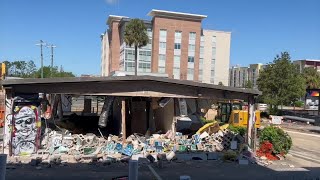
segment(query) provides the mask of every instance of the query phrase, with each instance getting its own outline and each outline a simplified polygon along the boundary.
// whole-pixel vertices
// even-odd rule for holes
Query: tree
[[[37,69],[35,64],[34,61],[32,61],[32,60],[28,62],[27,65],[27,74],[31,75],[28,77],[32,77],[33,74],[34,76],[34,72],[35,73]]]
[[[223,86],[225,85],[220,81],[218,84],[218,85]]]
[[[316,88],[314,89],[320,88],[320,74],[317,70],[317,69],[310,67],[308,67],[304,69],[302,74],[306,81],[306,88]]]
[[[11,62],[7,61],[3,61],[4,64],[5,62],[6,68],[6,76],[18,77],[25,78],[40,78],[41,76],[41,68],[37,69],[36,65],[35,65],[34,61],[30,60],[31,61],[15,61]],[[63,71],[63,67],[61,66],[59,71],[58,72],[58,67],[53,67],[52,70],[52,77],[75,77],[75,75],[71,72],[67,72]],[[44,78],[48,78],[51,77],[51,67],[49,66],[44,66]]]
[[[127,45],[131,46],[133,45],[135,49],[135,76],[137,76],[138,66],[137,53],[137,49],[147,45],[147,44],[149,40],[146,30],[147,30],[145,25],[143,21],[139,19],[132,19],[125,28],[124,36],[124,40]]]
[[[258,87],[261,92],[262,90],[262,98],[264,102],[269,104],[271,112],[275,112],[272,110],[277,110],[278,105],[290,104],[291,101],[295,101],[301,97],[305,94],[305,80],[299,72],[298,67],[292,63],[291,64],[290,56],[288,52],[284,52],[279,56],[278,54],[275,58],[272,64],[268,64],[261,72],[257,81]]]
[[[29,61],[15,61],[11,62],[7,61],[3,61],[4,64],[5,62],[6,68],[6,76],[10,76],[26,78],[31,77],[31,75],[33,75],[36,70],[36,68],[35,63],[31,60]]]
[[[52,77],[75,77],[75,75],[71,72],[58,71],[58,67],[56,66],[52,68]],[[46,78],[50,78],[51,76],[51,66],[44,66],[43,69],[43,77]],[[37,78],[41,78],[41,69],[39,69],[35,72],[34,77]]]
[[[253,87],[253,83],[249,80],[245,82],[244,87],[245,88],[252,89]]]

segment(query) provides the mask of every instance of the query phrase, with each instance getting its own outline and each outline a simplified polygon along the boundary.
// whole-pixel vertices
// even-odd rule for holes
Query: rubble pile
[[[133,134],[124,140],[118,136],[110,135],[106,138],[92,134],[79,134],[63,133],[56,131],[47,132],[41,142],[42,148],[37,151],[37,153],[43,160],[46,159],[52,161],[56,159],[55,157],[69,157],[64,161],[84,162],[97,161],[108,162],[123,161],[131,159],[147,158],[151,162],[156,161],[159,159],[164,159],[171,160],[180,156],[178,154],[191,154],[227,151],[231,149],[235,150],[240,149],[241,145],[244,141],[244,138],[238,134],[236,134],[227,129],[218,129],[205,131],[200,134],[195,134],[190,137],[179,132],[174,133],[170,130],[165,134],[154,134],[149,137],[139,134]],[[203,159],[207,159],[207,154],[205,154]]]

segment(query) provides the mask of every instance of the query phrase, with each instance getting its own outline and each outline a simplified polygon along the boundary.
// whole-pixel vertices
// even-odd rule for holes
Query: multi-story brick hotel
[[[160,76],[177,79],[198,81],[200,82],[217,84],[221,81],[224,85],[228,85],[228,81],[230,57],[230,43],[231,33],[219,31],[202,29],[202,20],[208,16],[204,15],[157,10],[152,10],[147,14],[152,17],[152,20],[143,20],[147,28],[147,33],[149,37],[149,43],[145,46],[138,49],[138,75],[149,75]],[[130,17],[110,15],[107,21],[109,28],[105,33],[101,35],[102,44],[101,67],[101,72],[102,76],[107,76],[116,74],[121,72],[129,75],[134,73],[135,64],[134,61],[134,47],[127,46],[124,41],[124,31],[127,23],[131,20]]]

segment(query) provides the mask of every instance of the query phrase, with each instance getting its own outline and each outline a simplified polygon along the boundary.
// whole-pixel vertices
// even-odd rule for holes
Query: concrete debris
[[[263,160],[267,160],[266,156],[261,156],[260,159]]]
[[[163,161],[182,160],[216,160],[222,158],[222,155],[217,154],[222,151],[232,155],[232,160],[236,160],[234,158],[243,145],[243,137],[226,129],[219,129],[218,126],[208,127],[208,132],[204,131],[199,134],[195,134],[191,136],[183,135],[182,133],[169,131],[164,134],[152,134],[149,138],[139,134],[131,134],[124,142],[120,136],[110,135],[106,138],[91,133],[85,134],[72,134],[68,132],[64,133],[47,129],[41,142],[41,147],[36,154],[31,154],[30,164],[38,168],[41,163],[45,167],[50,167],[55,164],[63,166],[68,163],[86,162],[90,163],[95,162],[102,162],[104,166],[116,162],[127,162],[131,159],[140,161],[141,158],[150,163],[156,162],[159,168],[163,167]],[[18,161],[18,159],[13,159],[13,161]]]

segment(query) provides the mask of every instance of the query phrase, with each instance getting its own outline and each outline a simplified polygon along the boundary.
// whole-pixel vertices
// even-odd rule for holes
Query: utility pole
[[[40,46],[41,54],[41,78],[43,78],[43,46],[46,45],[42,40],[39,41],[41,42],[35,45]]]
[[[47,46],[51,48],[51,62],[50,73],[50,77],[54,76],[53,75],[53,49],[57,47],[56,46],[52,44],[49,46]]]

